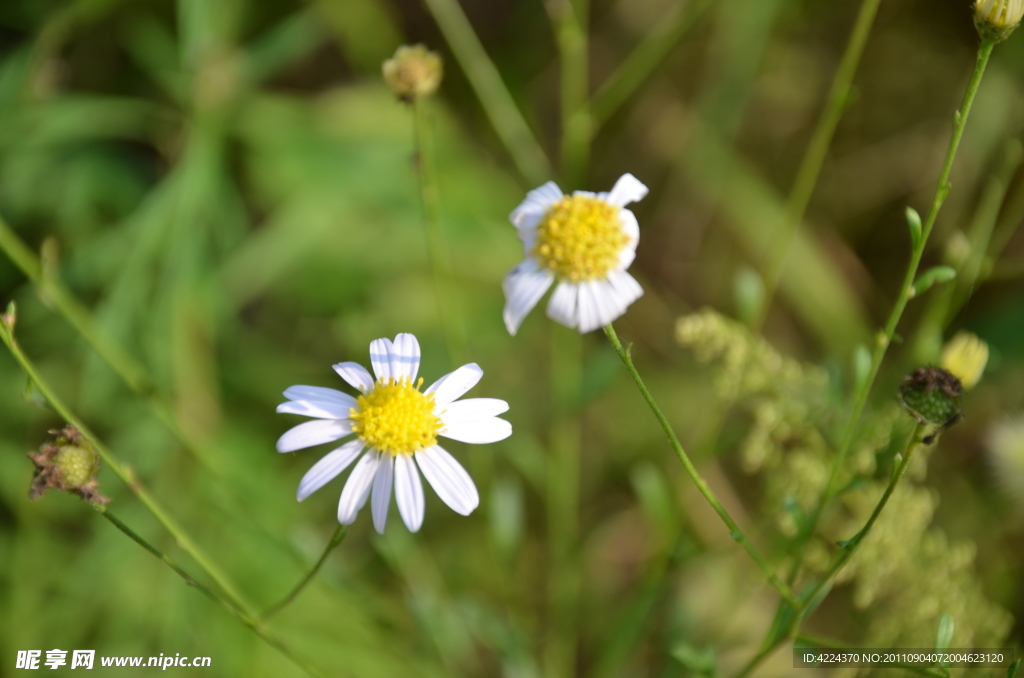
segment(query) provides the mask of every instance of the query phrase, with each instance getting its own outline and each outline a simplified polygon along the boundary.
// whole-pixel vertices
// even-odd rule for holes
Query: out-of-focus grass
[[[377,0],[255,3],[145,2],[9,3],[0,8],[0,213],[35,250],[53,238],[60,277],[91,308],[103,331],[139,358],[199,449],[198,461],[171,436],[7,261],[0,258],[0,290],[18,302],[20,343],[68,400],[261,607],[277,601],[314,561],[331,533],[341,478],[298,505],[293,491],[317,452],[278,455],[272,443],[295,420],[271,413],[285,387],[298,383],[340,387],[330,363],[365,359],[369,340],[410,330],[421,339],[427,381],[450,369],[429,270],[412,165],[412,115],[378,82],[379,63],[401,42],[424,41],[447,56],[447,80],[432,107],[442,212],[471,359],[486,371],[474,394],[507,399],[515,435],[491,447],[451,446],[481,488],[482,507],[467,520],[452,513],[428,491],[426,526],[410,537],[393,512],[387,536],[378,537],[363,515],[312,586],[271,625],[330,676],[536,675],[546,637],[544,474],[550,404],[546,381],[550,327],[538,310],[512,339],[501,324],[501,277],[520,257],[507,216],[527,188],[423,6]],[[596,136],[586,187],[600,191],[627,170],[651,185],[652,195],[635,207],[643,232],[635,268],[647,291],[620,324],[651,387],[733,513],[777,556],[780,544],[761,512],[759,482],[742,472],[735,447],[751,422],[733,414],[715,440],[709,375],[671,342],[675,315],[708,304],[732,314],[734,276],[764,253],[856,11],[852,3],[726,0],[702,13],[676,49]],[[747,659],[770,621],[773,602],[723,530],[706,516],[608,347],[585,338],[579,675],[681,675],[685,658],[711,647],[726,673]],[[850,102],[794,250],[765,334],[786,352],[829,366],[837,401],[852,351],[887,314],[909,251],[902,210],[930,198],[953,107],[968,75],[975,39],[966,2],[884,2]],[[13,662],[17,649],[95,649],[103,655],[209,654],[214,666],[195,675],[298,675],[296,669],[70,496],[26,497],[32,466],[23,456],[61,422],[23,396],[24,378],[6,353],[0,358],[0,662]],[[972,328],[993,344],[993,369],[968,400],[968,421],[942,440],[927,478],[941,498],[935,523],[977,544],[979,578],[991,598],[1022,617],[1022,523],[995,491],[980,448],[989,423],[1024,406],[1022,280],[1013,277],[977,287],[952,325]],[[465,11],[549,156],[558,157],[558,66],[542,3],[466,3]],[[966,229],[1007,139],[1021,136],[1022,36],[1001,46],[977,103],[928,259],[938,264],[955,232]],[[672,7],[668,0],[596,3],[592,10],[591,63],[595,88]],[[195,568],[115,478],[100,476],[118,516],[194,572]],[[823,631],[856,642],[871,611],[844,623],[842,598],[823,617]],[[898,347],[874,395],[883,403],[912,358]],[[1010,182],[1004,220],[1024,188],[1016,175]],[[1019,234],[1006,244],[1007,261],[1024,255]],[[914,302],[902,327],[912,328],[922,306]]]

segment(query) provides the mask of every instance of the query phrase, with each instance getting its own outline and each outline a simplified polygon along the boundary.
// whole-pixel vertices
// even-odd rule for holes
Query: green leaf
[[[701,675],[709,675],[713,673],[715,668],[714,655],[712,649],[707,647],[700,649],[688,643],[683,643],[673,648],[671,655],[692,672]]]
[[[738,271],[733,281],[733,290],[738,318],[750,327],[760,313],[765,295],[765,286],[762,278],[756,270],[745,266]]]
[[[867,380],[871,369],[872,361],[872,357],[868,348],[865,345],[861,344],[855,348],[853,359],[854,389],[854,393],[859,393]]]
[[[949,647],[953,637],[954,629],[954,622],[952,616],[945,612],[939,620],[935,644],[935,649],[939,652],[945,651]]]
[[[920,246],[922,237],[922,225],[921,218],[917,211],[908,206],[905,213],[908,226],[910,231],[913,249],[916,251]]]
[[[913,285],[911,296],[916,296],[926,291],[936,284],[952,281],[956,276],[956,271],[952,268],[948,266],[937,266],[928,270],[921,275]]]
[[[1008,668],[1007,673],[1007,678],[1014,678],[1019,670],[1021,663],[1021,659],[1017,658]]]

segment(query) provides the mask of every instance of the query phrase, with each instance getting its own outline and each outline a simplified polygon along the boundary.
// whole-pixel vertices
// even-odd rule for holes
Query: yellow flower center
[[[396,381],[390,378],[387,382],[378,381],[371,392],[358,396],[357,407],[350,410],[353,431],[370,446],[395,456],[399,454],[411,454],[437,444],[437,435],[441,428],[441,420],[435,413],[434,394],[426,395],[419,390],[423,383],[422,377],[414,385],[406,376]]]
[[[566,196],[550,207],[537,227],[537,238],[532,254],[542,265],[560,276],[573,282],[603,278],[616,265],[621,251],[629,243],[629,237],[623,230],[619,208],[595,197],[585,196]]]

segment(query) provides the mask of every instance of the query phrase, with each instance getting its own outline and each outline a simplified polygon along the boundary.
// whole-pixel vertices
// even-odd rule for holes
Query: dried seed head
[[[38,451],[27,454],[36,467],[29,493],[30,499],[38,499],[46,490],[51,488],[76,494],[90,503],[105,504],[110,500],[98,491],[97,475],[100,467],[100,457],[92,444],[73,425],[62,429],[49,431],[55,438],[43,444]]]
[[[998,42],[1006,39],[1017,27],[1024,16],[1024,0],[975,0],[975,24],[982,37]]]
[[[382,69],[384,80],[400,100],[410,103],[419,98],[431,95],[436,91],[442,79],[443,73],[442,61],[439,55],[430,51],[424,45],[400,46],[394,56],[383,63]]]

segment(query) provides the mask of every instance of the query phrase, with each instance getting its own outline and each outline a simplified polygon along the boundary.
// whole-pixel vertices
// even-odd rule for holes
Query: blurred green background
[[[17,301],[19,342],[56,389],[220,564],[258,609],[278,600],[316,559],[333,530],[342,477],[298,505],[293,492],[319,451],[278,455],[273,441],[298,419],[272,412],[290,384],[344,387],[329,366],[345,359],[363,362],[371,339],[413,331],[422,343],[427,383],[451,369],[431,279],[414,166],[412,113],[382,85],[379,66],[400,44],[421,42],[443,54],[446,80],[429,107],[444,232],[469,356],[486,374],[470,396],[507,399],[515,435],[490,447],[448,446],[481,488],[482,506],[467,519],[453,514],[429,491],[424,529],[410,537],[394,511],[385,537],[362,515],[312,586],[271,624],[301,655],[331,676],[539,676],[554,631],[547,603],[550,558],[544,502],[551,421],[551,324],[537,308],[513,339],[501,323],[501,278],[522,254],[507,216],[534,183],[516,168],[426,5],[416,0],[78,0],[6,0],[0,4],[0,215],[90,311],[103,334],[138,359],[195,449],[186,449],[7,258],[0,255],[0,301]],[[711,395],[717,375],[672,338],[675,319],[707,305],[732,318],[743,314],[742,283],[763,259],[860,5],[832,0],[597,0],[589,26],[592,89],[597,91],[632,50],[679,12],[691,12],[692,26],[595,134],[585,184],[562,189],[606,190],[626,171],[652,188],[636,207],[642,235],[633,270],[647,292],[617,325],[653,391],[718,494],[773,559],[784,563],[786,534],[777,524],[781,464],[756,472],[741,458],[765,394],[743,400]],[[867,432],[888,426],[867,477],[884,477],[896,443],[911,421],[889,407],[902,374],[936,358],[943,339],[966,327],[991,343],[986,379],[966,396],[967,420],[944,436],[915,481],[930,508],[917,524],[892,507],[892,522],[942,535],[944,570],[927,571],[970,598],[956,624],[962,643],[1019,645],[1024,635],[1024,435],[993,437],[992,429],[1024,415],[1024,175],[1019,169],[1024,119],[1024,35],[998,47],[976,103],[925,264],[978,262],[973,278],[952,284],[947,314],[923,296],[911,303],[874,391]],[[612,351],[598,333],[584,337],[579,543],[568,545],[580,585],[574,665],[580,676],[679,676],[701,673],[708,660],[729,676],[754,652],[774,613],[776,599],[691,486]],[[845,411],[852,353],[885,321],[903,275],[910,246],[902,210],[928,207],[977,43],[968,0],[883,0],[848,102],[763,334],[782,354],[823,367],[829,386],[812,396],[833,413]],[[300,671],[74,498],[54,493],[28,501],[32,465],[24,456],[64,422],[43,406],[6,350],[0,360],[0,674],[8,675],[19,649],[96,649],[99,655],[187,654],[213,657],[210,669],[169,669],[178,675],[291,676]],[[560,143],[558,52],[542,0],[467,0],[461,5],[536,136],[553,159]],[[858,598],[852,585],[839,585],[808,627],[854,645],[883,637],[906,646],[929,646],[945,602],[907,612],[896,595]],[[100,477],[114,513],[192,572],[200,572],[117,478],[105,470]],[[870,577],[913,576],[897,538]],[[822,450],[837,438],[843,415],[818,416]],[[793,673],[784,651],[758,675]],[[979,251],[976,233],[994,223],[991,243]]]

